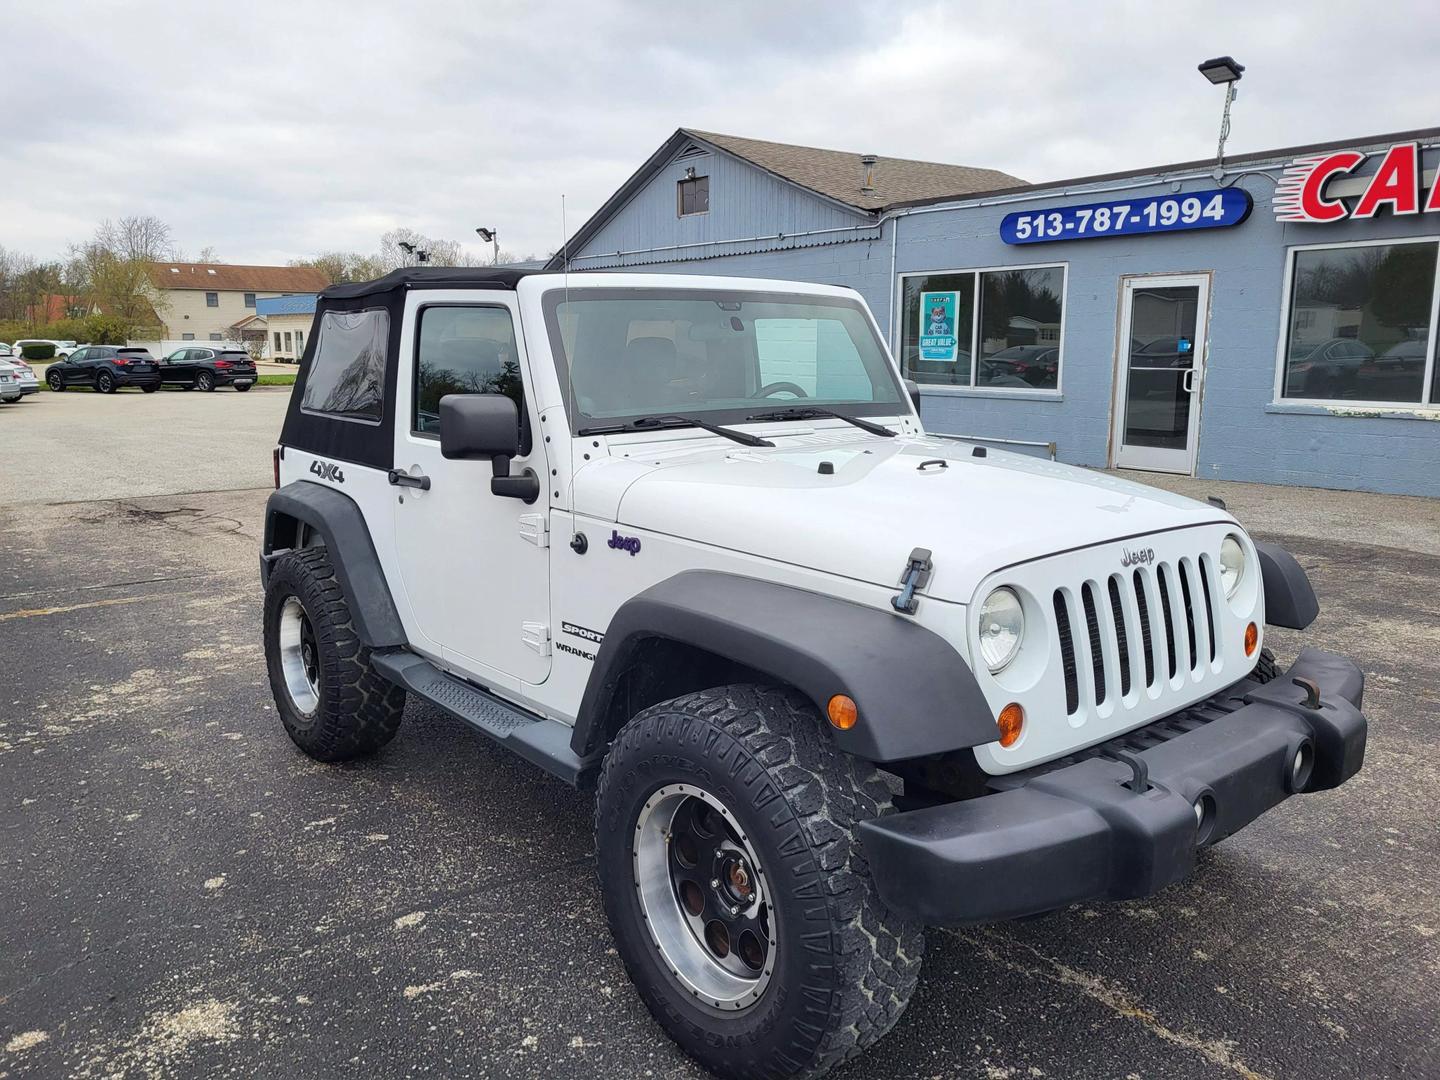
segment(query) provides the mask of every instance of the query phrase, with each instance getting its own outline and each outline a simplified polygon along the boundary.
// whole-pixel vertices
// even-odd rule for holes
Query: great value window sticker
[[[958,359],[958,329],[957,325],[958,295],[957,291],[921,292],[919,336],[919,360],[953,363]]]

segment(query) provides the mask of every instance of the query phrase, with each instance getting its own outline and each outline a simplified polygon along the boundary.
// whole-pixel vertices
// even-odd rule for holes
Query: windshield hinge
[[[549,533],[547,516],[543,514],[521,514],[518,519],[520,533],[523,538],[541,548],[549,547]]]
[[[533,622],[522,622],[522,640],[525,645],[541,656],[549,656],[551,652],[551,641],[550,628],[548,624]]]
[[[918,608],[917,590],[924,588],[929,581],[933,570],[932,555],[930,549],[916,548],[911,551],[907,565],[900,578],[899,583],[902,587],[902,591],[890,601],[896,611],[913,615]]]

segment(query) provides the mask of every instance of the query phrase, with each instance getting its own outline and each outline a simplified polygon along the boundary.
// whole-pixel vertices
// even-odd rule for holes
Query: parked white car
[[[8,358],[2,358],[4,363],[13,368],[18,381],[22,395],[28,395],[38,392],[39,386],[39,378],[28,363],[17,355],[13,355]]]
[[[56,349],[56,358],[61,359],[68,358],[78,347],[76,342],[72,340],[42,339],[23,339],[15,342],[11,350],[17,358],[25,345],[47,344],[54,345]]]
[[[0,360],[0,402],[10,403],[20,400],[23,395],[20,384],[20,378],[18,368],[7,361]]]

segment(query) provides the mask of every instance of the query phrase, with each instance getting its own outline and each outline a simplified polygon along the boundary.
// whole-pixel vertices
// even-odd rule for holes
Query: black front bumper
[[[1185,877],[1193,868],[1197,849],[1227,837],[1292,794],[1334,788],[1355,774],[1363,762],[1367,723],[1360,711],[1365,677],[1353,661],[1307,647],[1289,670],[1265,685],[1246,680],[1174,718],[1096,748],[1077,762],[996,778],[1000,790],[978,798],[896,814],[864,823],[858,828],[882,900],[896,912],[939,925],[995,921],[1037,914],[1081,901],[1126,899],[1149,895]],[[1148,771],[1148,789],[1139,791],[1134,767],[1104,754],[1129,748]],[[1311,680],[1320,690],[1319,708],[1306,705],[1308,692],[1296,679]],[[1309,773],[1296,783],[1296,755],[1308,755]]]

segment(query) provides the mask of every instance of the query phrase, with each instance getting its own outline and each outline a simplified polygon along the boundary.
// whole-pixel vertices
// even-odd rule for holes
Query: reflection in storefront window
[[[1285,397],[1325,400],[1421,403],[1440,401],[1433,386],[1427,391],[1425,375],[1435,333],[1431,321],[1435,283],[1437,244],[1418,242],[1304,250],[1296,251],[1282,391]]]
[[[1058,386],[1063,272],[1058,266],[1035,269],[992,272],[981,274],[980,359],[977,371],[977,386],[1053,389]]]
[[[1036,268],[909,275],[903,278],[900,359],[906,376],[922,384],[1005,389],[1056,389],[1059,383],[1064,277],[1062,266]]]

